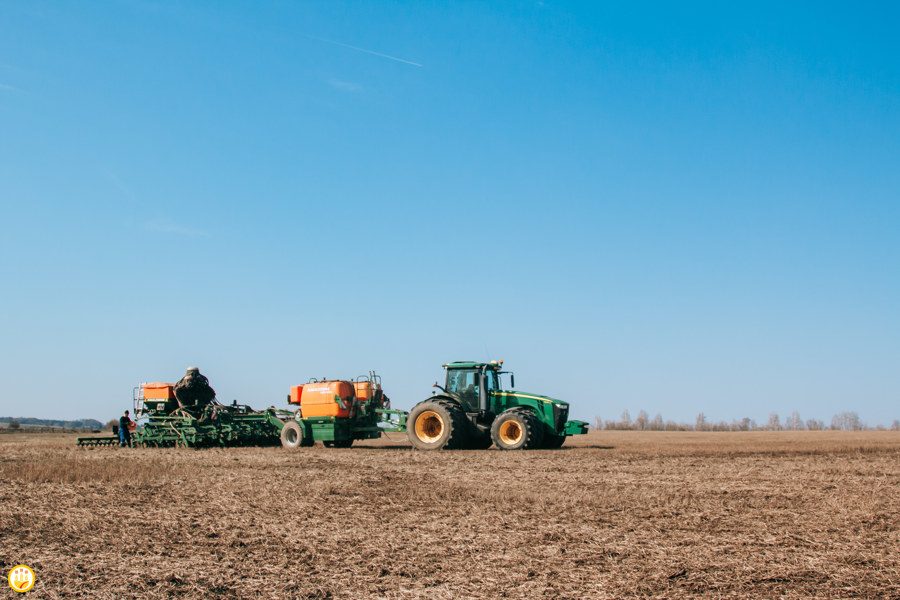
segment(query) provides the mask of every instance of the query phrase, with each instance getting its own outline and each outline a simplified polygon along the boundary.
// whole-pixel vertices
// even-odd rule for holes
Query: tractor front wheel
[[[304,442],[303,429],[299,423],[295,421],[287,421],[281,431],[280,437],[282,446],[289,449],[296,449],[306,445]]]
[[[466,430],[465,415],[461,407],[456,402],[437,400],[433,401],[429,400],[417,404],[410,413],[407,419],[407,436],[414,448],[422,450],[456,449],[464,447],[466,440]]]
[[[540,448],[543,441],[543,426],[532,412],[526,409],[514,408],[500,414],[494,421],[491,428],[491,437],[495,446],[502,450],[527,450]]]

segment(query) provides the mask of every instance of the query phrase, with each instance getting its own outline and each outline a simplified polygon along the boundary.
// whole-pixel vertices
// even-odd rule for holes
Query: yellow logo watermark
[[[33,570],[29,567],[25,565],[19,565],[10,570],[8,578],[10,586],[14,591],[22,593],[29,591],[33,586],[35,582],[35,576]]]

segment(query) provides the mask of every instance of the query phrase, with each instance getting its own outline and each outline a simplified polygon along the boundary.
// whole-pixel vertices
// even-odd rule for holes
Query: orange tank
[[[174,384],[168,383],[155,382],[153,383],[142,383],[143,395],[144,400],[167,400],[175,398],[174,389]]]
[[[373,397],[373,391],[371,382],[366,380],[354,382],[355,393],[356,397],[359,402],[365,402],[369,400]]]
[[[290,405],[291,404],[300,404],[302,395],[303,388],[302,384],[297,386],[291,386],[291,393],[288,401]]]
[[[300,397],[301,413],[304,418],[315,417],[348,417],[355,398],[354,386],[348,381],[323,381],[319,382],[308,383],[302,386],[302,393]]]

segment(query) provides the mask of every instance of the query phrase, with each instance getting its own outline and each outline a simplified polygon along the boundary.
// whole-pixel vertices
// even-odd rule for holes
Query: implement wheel
[[[304,442],[303,429],[299,423],[295,421],[286,421],[280,435],[282,447],[290,449],[296,449],[306,445]]]
[[[495,419],[491,429],[491,437],[495,446],[502,450],[526,450],[540,448],[543,441],[543,426],[532,412],[526,409],[514,408],[502,413]]]
[[[457,403],[447,400],[429,400],[420,403],[413,408],[407,420],[407,436],[414,448],[422,450],[456,449],[464,447],[466,440],[466,430],[465,415],[462,409]]]

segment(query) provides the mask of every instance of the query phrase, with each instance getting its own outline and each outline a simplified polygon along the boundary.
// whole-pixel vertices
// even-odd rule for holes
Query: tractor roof
[[[443,368],[448,369],[463,369],[480,368],[486,366],[493,369],[499,369],[502,365],[502,361],[493,361],[489,363],[464,361],[459,361],[442,365]]]

